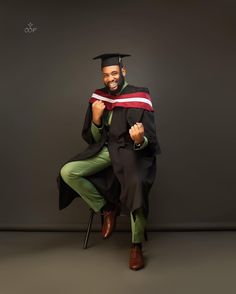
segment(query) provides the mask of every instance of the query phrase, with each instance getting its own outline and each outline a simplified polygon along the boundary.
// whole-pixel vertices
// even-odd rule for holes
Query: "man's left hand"
[[[137,122],[137,123],[132,126],[129,130],[129,132],[130,136],[135,143],[136,144],[141,144],[144,140],[144,127],[142,123]]]

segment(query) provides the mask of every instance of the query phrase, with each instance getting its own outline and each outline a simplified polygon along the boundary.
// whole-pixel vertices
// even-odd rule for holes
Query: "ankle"
[[[142,243],[132,243],[132,248],[136,247],[140,247],[138,248],[142,249]]]
[[[113,211],[115,209],[115,205],[111,203],[107,202],[101,209],[101,212],[109,211]]]

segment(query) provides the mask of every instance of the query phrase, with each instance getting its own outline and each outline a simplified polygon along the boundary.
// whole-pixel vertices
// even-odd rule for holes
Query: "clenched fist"
[[[93,102],[92,107],[92,118],[93,122],[97,125],[100,125],[101,123],[101,119],[105,108],[105,104],[101,101],[99,100],[95,100],[97,101]]]
[[[143,142],[144,138],[144,127],[142,123],[137,122],[137,123],[132,126],[129,130],[129,133],[131,138],[135,143],[136,144],[141,144]]]

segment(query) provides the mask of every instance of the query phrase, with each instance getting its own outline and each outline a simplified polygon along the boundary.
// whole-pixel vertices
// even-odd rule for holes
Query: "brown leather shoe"
[[[110,236],[114,229],[116,224],[116,219],[119,213],[119,210],[117,209],[110,211],[104,211],[103,216],[104,214],[104,220],[102,228],[102,234],[104,239],[108,238]]]
[[[133,270],[138,270],[144,267],[144,260],[141,247],[138,245],[133,245],[131,249],[129,263],[129,268]]]

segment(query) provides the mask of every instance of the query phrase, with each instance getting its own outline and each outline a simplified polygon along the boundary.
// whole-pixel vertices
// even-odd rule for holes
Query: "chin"
[[[105,84],[105,85],[107,89],[107,91],[108,89],[110,93],[114,95],[118,93],[120,91],[121,87],[119,84],[115,89],[111,89],[108,85]]]

